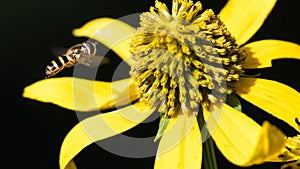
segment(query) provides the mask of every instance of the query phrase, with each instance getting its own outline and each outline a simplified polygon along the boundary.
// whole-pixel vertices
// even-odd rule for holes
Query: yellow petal
[[[77,169],[77,168],[74,161],[72,159],[65,168],[66,169]]]
[[[188,116],[187,114],[183,114],[171,119],[168,125],[166,130],[163,135],[160,142],[155,162],[155,169],[201,169],[202,153],[202,143],[201,136],[197,121],[195,116]]]
[[[300,157],[290,152],[290,149],[285,147],[282,151],[281,155],[279,157],[275,157],[275,158],[270,160],[270,162],[290,162],[300,159]]]
[[[245,59],[245,64],[242,66],[245,68],[260,68],[271,67],[272,65],[271,61],[277,59],[282,59],[286,58],[293,59],[300,59],[300,45],[290,42],[278,40],[260,40],[262,41],[258,41],[247,44],[243,47],[242,48],[247,54],[246,61]]]
[[[89,111],[97,109],[107,109],[116,106],[124,105],[137,98],[135,90],[135,85],[131,81],[131,79],[126,79],[113,82],[108,82],[94,81],[76,78],[65,77],[61,78],[51,78],[39,81],[31,85],[26,87],[24,90],[23,96],[27,98],[34,99],[39,101],[52,103],[68,109],[82,111]]]
[[[207,120],[209,130],[217,146],[222,153],[228,160],[234,164],[241,166],[250,166],[256,164],[260,164],[273,158],[279,155],[285,143],[285,136],[279,129],[267,122],[264,122],[262,127],[255,122],[244,114],[233,108],[227,105],[224,105],[223,109],[216,107],[210,112],[204,109],[204,115]],[[217,118],[220,116],[221,115],[221,118]],[[223,114],[219,113],[224,112]]]
[[[277,0],[229,0],[225,6],[220,13],[220,18],[225,24],[229,31],[236,37],[238,44],[243,44],[251,38],[261,26],[273,8]]]
[[[135,33],[136,29],[127,24],[121,21],[115,19],[109,18],[98,18],[100,19],[95,19],[86,23],[80,28],[74,30],[73,32],[74,36],[82,36],[91,38],[96,40],[102,43],[112,50],[121,57],[124,61],[130,65],[132,65],[135,61],[131,59],[131,55],[129,51],[130,47],[131,38]]]
[[[104,139],[118,134],[130,129],[138,124],[147,118],[154,110],[149,108],[145,104],[141,103],[136,103],[135,105],[129,106],[119,110],[109,113],[105,113],[93,116],[86,119],[82,121],[78,124],[69,132],[65,138],[61,147],[60,156],[60,168],[64,169],[75,156],[83,149],[92,143],[96,141]],[[133,119],[128,119],[128,114],[135,115]]]
[[[296,122],[295,123],[295,118],[300,119],[300,94],[295,90],[281,83],[275,81],[257,78],[241,78],[238,86],[236,89],[236,93],[246,100],[276,117],[284,121],[293,127],[297,130],[300,131]]]

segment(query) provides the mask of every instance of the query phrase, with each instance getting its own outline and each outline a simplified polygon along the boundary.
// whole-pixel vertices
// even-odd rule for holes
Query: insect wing
[[[107,57],[96,55],[91,55],[83,53],[82,53],[78,61],[78,64],[80,64],[90,67],[98,67],[100,65],[106,64],[110,61],[109,60]]]

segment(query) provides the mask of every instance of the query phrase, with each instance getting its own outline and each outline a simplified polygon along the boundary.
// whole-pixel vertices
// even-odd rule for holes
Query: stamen
[[[298,158],[298,161],[291,162],[286,164],[281,167],[281,169],[285,169],[289,168],[294,169],[298,169],[300,166],[300,135],[299,135],[292,137],[288,137],[286,140],[286,146],[287,152],[284,153],[282,159],[283,159],[287,158],[284,156],[290,156],[290,158],[297,160]],[[295,120],[299,122],[297,118]]]
[[[182,112],[188,112],[193,113],[197,112],[201,105],[205,107],[212,103],[218,102],[218,98],[211,94],[213,90],[221,94],[231,93],[234,89],[230,87],[235,85],[226,85],[226,83],[234,83],[238,81],[240,76],[243,72],[242,65],[246,57],[245,53],[240,51],[239,47],[236,43],[235,39],[228,31],[223,23],[217,15],[210,9],[202,11],[202,6],[200,2],[193,3],[191,0],[173,0],[173,5],[170,13],[166,5],[162,2],[156,1],[155,6],[150,8],[150,12],[142,13],[140,19],[140,26],[132,40],[131,44],[133,57],[137,64],[132,66],[130,74],[138,83],[140,98],[154,107],[158,107],[158,109],[165,117],[169,117],[173,115],[176,106],[181,105]]]

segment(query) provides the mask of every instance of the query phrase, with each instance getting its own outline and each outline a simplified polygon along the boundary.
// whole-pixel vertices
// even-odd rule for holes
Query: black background
[[[100,17],[107,17],[118,18],[131,14],[146,11],[154,4],[154,0],[115,0],[111,1],[93,0],[52,0],[36,1],[38,0],[12,1],[1,2],[0,18],[1,24],[0,28],[1,36],[1,61],[2,105],[2,137],[2,154],[5,158],[1,163],[0,168],[29,168],[58,169],[58,159],[60,146],[66,134],[78,121],[75,112],[52,105],[22,98],[22,92],[24,87],[44,78],[45,65],[54,58],[57,48],[67,48],[73,44],[83,42],[86,38],[77,38],[72,36],[72,30],[81,26],[88,21]],[[262,27],[250,41],[265,39],[278,39],[290,41],[300,44],[299,31],[299,0],[279,0],[271,14]],[[153,168],[154,162],[154,157],[142,159],[134,159],[117,156],[106,151],[95,145],[91,145],[82,151],[75,159],[79,169],[90,168],[120,168]],[[300,62],[292,60],[273,61],[273,68],[262,70],[262,77],[276,80],[286,84],[299,91],[300,80],[298,75]],[[272,122],[280,126],[283,131],[290,135],[296,133],[283,123],[266,115],[263,111],[244,101],[242,101],[244,112],[260,123],[267,118]],[[138,136],[152,136],[157,129],[157,120],[150,124],[140,125],[125,133]],[[113,52],[109,52],[108,56],[111,60],[110,64],[102,66],[100,80],[110,80],[114,68],[121,61]],[[205,8],[213,8],[217,13],[226,4],[225,0],[207,0],[202,2]],[[217,152],[219,168],[237,168],[225,159],[221,154]],[[279,168],[280,165],[268,164],[251,168]],[[63,72],[58,76],[72,76],[72,69]]]

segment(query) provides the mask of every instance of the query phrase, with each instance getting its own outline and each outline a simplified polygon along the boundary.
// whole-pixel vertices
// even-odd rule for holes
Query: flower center
[[[131,44],[133,57],[137,64],[133,65],[130,73],[137,83],[139,89],[138,93],[141,100],[152,106],[157,107],[160,112],[166,117],[170,117],[175,113],[175,109],[180,108],[184,112],[197,114],[200,106],[208,108],[209,104],[219,101],[217,95],[211,93],[230,94],[233,90],[232,84],[238,81],[240,76],[243,72],[242,65],[245,59],[245,54],[241,51],[234,38],[228,31],[217,15],[210,9],[206,10],[200,14],[202,7],[200,2],[193,3],[191,0],[173,0],[172,12],[169,11],[165,4],[156,1],[155,6],[150,8],[150,12],[143,13],[140,17],[140,26],[132,40]]]

